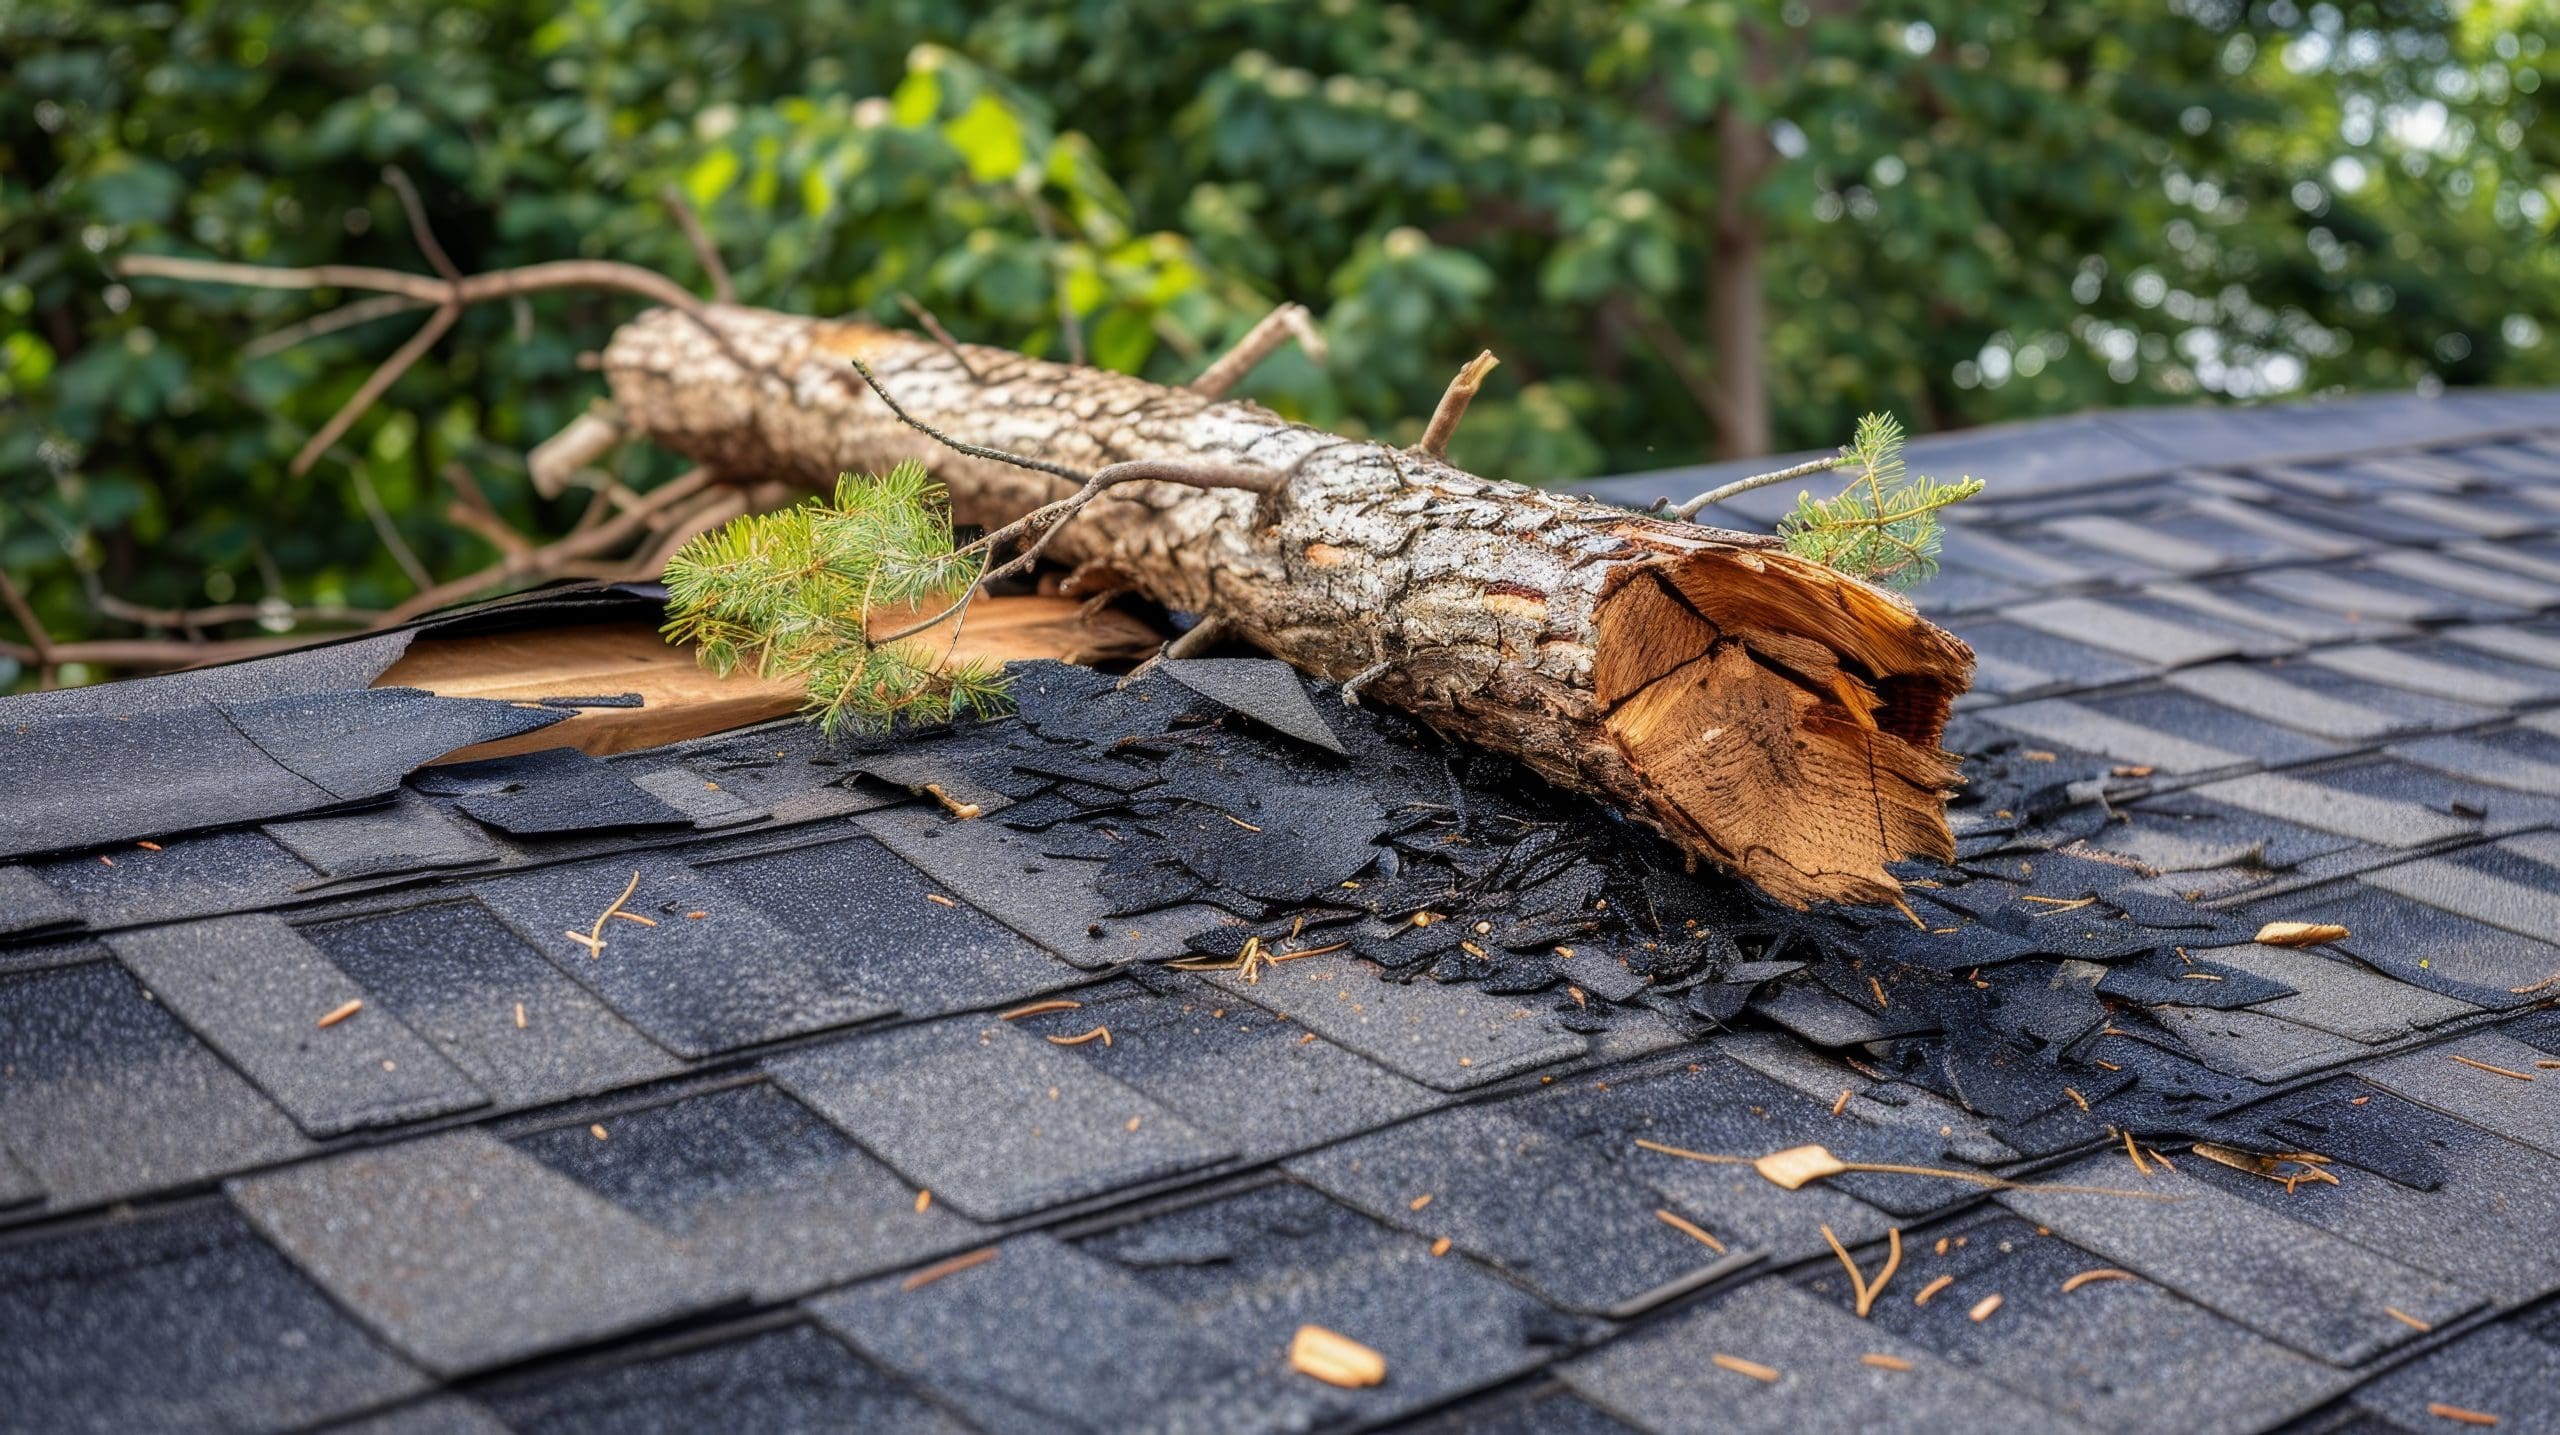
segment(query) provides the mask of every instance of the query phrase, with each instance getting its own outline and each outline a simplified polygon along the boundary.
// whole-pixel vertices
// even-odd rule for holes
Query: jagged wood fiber
[[[1359,691],[1455,736],[1517,758],[1553,782],[1611,800],[1691,853],[1730,867],[1783,901],[1881,902],[1899,890],[1885,864],[1906,855],[1953,856],[1942,806],[1959,778],[1938,743],[1950,705],[1971,678],[1971,650],[1881,589],[1780,551],[1769,537],[1713,529],[1473,476],[1426,455],[1294,424],[1259,406],[979,346],[956,346],[871,325],[721,305],[708,312],[746,369],[689,317],[654,310],[619,329],[603,357],[620,417],[635,431],[730,478],[787,478],[814,486],[918,458],[948,487],[960,523],[994,527],[1066,494],[1063,481],[946,449],[893,417],[846,360],[858,356],[908,413],[954,438],[1092,471],[1120,461],[1178,459],[1279,470],[1291,478],[1276,496],[1144,482],[1106,491],[1048,549],[1090,587],[1129,586],[1172,608],[1214,615],[1231,631],[1310,673],[1340,682],[1371,674]]]

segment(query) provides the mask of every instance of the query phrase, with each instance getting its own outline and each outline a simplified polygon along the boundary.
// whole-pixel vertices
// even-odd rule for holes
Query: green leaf
[[[981,92],[962,114],[944,127],[944,134],[961,154],[974,181],[985,183],[1012,178],[1029,162],[1023,128],[1017,117],[991,93]]]

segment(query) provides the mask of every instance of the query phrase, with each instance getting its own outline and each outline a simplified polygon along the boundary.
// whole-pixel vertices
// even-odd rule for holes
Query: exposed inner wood
[[[659,310],[618,330],[603,363],[627,427],[735,482],[781,478],[816,486],[916,457],[948,487],[959,522],[993,528],[1071,491],[1064,480],[947,449],[895,419],[845,360],[859,356],[907,412],[958,440],[1086,470],[1141,460],[1185,460],[1288,474],[1276,496],[1137,482],[1105,492],[1059,533],[1048,554],[1174,608],[1217,617],[1230,632],[1321,678],[1367,678],[1360,696],[1411,712],[1448,734],[1513,756],[1555,783],[1608,800],[1701,858],[1728,865],[1783,901],[1884,901],[1898,889],[1885,864],[1905,856],[1951,854],[1942,808],[1957,772],[1937,746],[1950,703],[1970,680],[1971,651],[1889,593],[1778,551],[1769,537],[1723,531],[1467,474],[1428,454],[1296,425],[1258,405],[1157,386],[1128,376],[848,323],[721,306],[709,311],[726,345],[689,319]]]
[[[648,747],[737,728],[793,712],[803,701],[799,686],[741,670],[722,677],[703,669],[690,649],[667,645],[650,623],[577,624],[443,639],[420,638],[373,685],[415,687],[445,695],[527,702],[545,698],[640,694],[643,706],[584,708],[569,719],[541,730],[457,751],[439,761],[457,762],[557,747],[574,747],[600,755]],[[1087,618],[1076,600],[1046,595],[984,597],[973,606],[952,649],[955,658],[1001,661],[1036,658],[1090,662],[1139,656],[1154,649],[1159,635],[1133,618],[1106,609]],[[871,617],[875,631],[890,632],[917,616],[905,610],[884,610]],[[932,635],[950,644],[947,628]]]

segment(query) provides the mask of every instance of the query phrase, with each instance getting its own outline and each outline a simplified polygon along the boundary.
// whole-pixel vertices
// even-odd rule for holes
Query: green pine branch
[[[1901,454],[1905,434],[1891,414],[1868,414],[1859,421],[1854,437],[1831,467],[1857,471],[1847,487],[1830,499],[1818,499],[1801,492],[1796,507],[1779,521],[1778,532],[1788,551],[1861,578],[1897,588],[1912,587],[1935,574],[1942,530],[1937,511],[1980,494],[1984,485],[1970,476],[1952,484],[1908,474]]]
[[[665,575],[670,617],[661,631],[670,642],[695,644],[701,663],[720,674],[748,665],[761,677],[801,681],[811,714],[830,735],[844,726],[876,732],[902,716],[939,720],[1002,711],[1007,701],[1001,667],[982,661],[952,662],[921,643],[873,644],[867,618],[881,608],[903,609],[959,593],[979,581],[982,555],[956,548],[945,494],[917,462],[909,461],[880,477],[842,476],[831,502],[813,499],[789,509],[740,518],[687,544],[671,559]]]

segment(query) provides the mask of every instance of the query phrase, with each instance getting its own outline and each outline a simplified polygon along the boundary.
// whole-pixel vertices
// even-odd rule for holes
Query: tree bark
[[[1061,480],[948,450],[895,419],[846,361],[858,356],[910,415],[960,440],[1088,470],[1154,458],[1270,469],[1290,476],[1276,495],[1139,482],[1106,491],[1071,522],[1047,551],[1177,609],[1199,612],[1311,674],[1347,683],[1452,735],[1516,757],[1552,782],[1609,800],[1692,854],[1729,867],[1786,903],[1884,901],[1899,891],[1885,864],[1908,855],[1953,856],[1942,805],[1960,779],[1938,743],[1951,702],[1970,681],[1972,652],[1890,593],[1779,551],[1772,539],[1640,516],[1611,506],[1474,477],[1426,455],[1296,425],[1250,402],[1219,400],[1113,373],[846,323],[720,305],[707,311],[726,348],[692,318],[655,310],[618,330],[603,359],[623,423],[723,476],[817,484],[919,458],[949,490],[960,523],[995,527],[1069,491]]]

